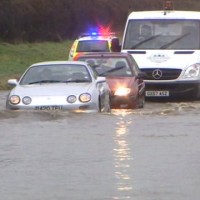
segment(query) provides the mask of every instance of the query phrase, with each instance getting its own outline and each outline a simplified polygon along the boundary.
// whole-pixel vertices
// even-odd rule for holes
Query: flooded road
[[[44,112],[33,112],[5,111],[5,102],[6,92],[0,92],[0,199],[5,200],[199,200],[200,196],[200,107],[200,102],[159,103],[147,102],[144,109],[132,110],[112,110],[110,114],[96,113]]]

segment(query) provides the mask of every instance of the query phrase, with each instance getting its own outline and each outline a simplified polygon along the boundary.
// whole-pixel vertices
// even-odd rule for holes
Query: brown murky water
[[[60,112],[20,112],[5,110],[5,100],[7,92],[0,92],[0,200],[130,200],[199,200],[200,196],[200,121],[200,102],[159,103],[147,102],[144,109],[136,110],[112,110],[111,114]]]

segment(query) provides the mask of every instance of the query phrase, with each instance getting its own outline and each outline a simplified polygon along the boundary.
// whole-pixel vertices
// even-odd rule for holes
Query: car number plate
[[[169,94],[169,91],[146,91],[145,94],[147,97],[160,97],[167,96],[168,98]]]
[[[62,110],[63,108],[63,106],[59,106],[55,105],[56,106],[37,106],[36,105],[35,110]]]

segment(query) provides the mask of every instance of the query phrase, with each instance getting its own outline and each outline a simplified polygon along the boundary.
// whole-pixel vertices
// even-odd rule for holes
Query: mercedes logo
[[[155,69],[154,71],[153,69],[152,75],[154,79],[160,79],[162,76],[163,75],[161,70],[157,69]]]

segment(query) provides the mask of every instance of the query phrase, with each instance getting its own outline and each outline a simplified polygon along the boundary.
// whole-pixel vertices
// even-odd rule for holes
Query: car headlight
[[[84,93],[80,95],[79,100],[84,103],[87,102],[89,102],[91,99],[91,95],[87,93]]]
[[[14,96],[11,96],[9,100],[11,104],[16,105],[20,103],[20,97],[16,95],[12,95]]]
[[[121,87],[119,88],[115,91],[114,95],[119,96],[126,96],[130,94],[131,90],[130,88]]]
[[[187,68],[183,76],[183,78],[195,78],[199,76],[200,74],[200,64],[197,63],[197,64],[192,65]]]
[[[67,101],[68,103],[72,103],[76,102],[76,96],[72,95],[71,95],[67,97]]]
[[[30,97],[26,96],[24,97],[23,97],[22,101],[25,105],[29,105],[32,101],[32,99]]]

